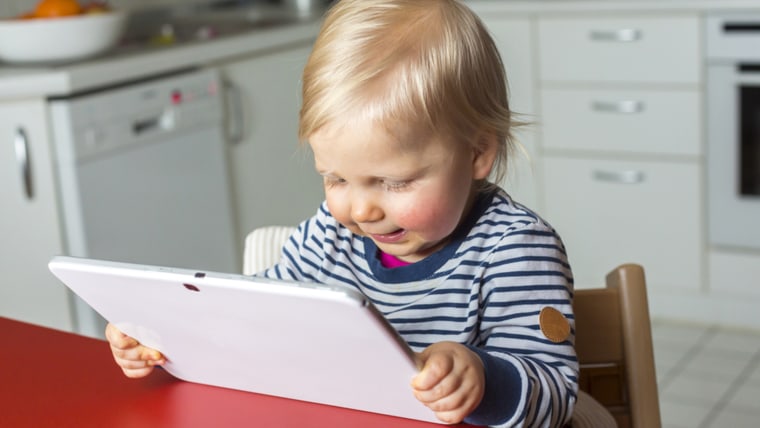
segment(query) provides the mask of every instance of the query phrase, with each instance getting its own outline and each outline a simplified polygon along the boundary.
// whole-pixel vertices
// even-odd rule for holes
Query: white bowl
[[[0,20],[0,60],[15,63],[31,63],[69,61],[90,57],[106,51],[117,44],[125,29],[127,14],[118,10],[104,13],[90,14],[53,18]]]

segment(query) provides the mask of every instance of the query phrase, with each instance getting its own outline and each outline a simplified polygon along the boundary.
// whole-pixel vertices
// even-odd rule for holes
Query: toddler
[[[561,426],[569,420],[576,399],[578,368],[573,344],[572,275],[563,244],[551,226],[496,185],[502,181],[514,143],[511,133],[513,122],[508,104],[506,77],[496,46],[479,19],[459,0],[344,0],[336,2],[327,15],[303,74],[303,99],[298,136],[312,148],[318,173],[323,177],[326,199],[315,215],[301,224],[284,247],[281,262],[259,275],[290,280],[348,284],[366,294],[417,354],[420,369],[409,390],[443,422],[501,426]],[[165,359],[109,325],[107,333],[116,361],[129,377],[145,376]]]

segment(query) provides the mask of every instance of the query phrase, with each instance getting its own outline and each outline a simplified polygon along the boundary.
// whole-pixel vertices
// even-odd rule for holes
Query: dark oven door
[[[739,118],[738,128],[739,132],[738,153],[738,193],[741,198],[760,198],[760,84],[740,84],[737,89],[738,95]],[[739,72],[744,75],[753,76],[760,78],[760,64],[739,65]]]

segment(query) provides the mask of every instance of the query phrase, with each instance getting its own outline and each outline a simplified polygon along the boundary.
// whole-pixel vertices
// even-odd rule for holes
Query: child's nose
[[[381,220],[383,216],[381,207],[375,202],[371,196],[361,193],[356,193],[352,195],[351,202],[351,216],[353,221],[357,223],[367,223]]]

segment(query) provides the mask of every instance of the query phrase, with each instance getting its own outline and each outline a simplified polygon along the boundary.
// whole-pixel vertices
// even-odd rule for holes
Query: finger
[[[455,410],[435,412],[436,417],[441,421],[448,424],[456,424],[462,422],[468,414],[459,409]]]
[[[144,377],[148,375],[153,371],[153,366],[136,369],[122,368],[123,373],[130,378],[139,378]]]
[[[158,351],[154,349],[141,346],[140,349],[140,358],[141,360],[154,362],[163,360],[164,358],[162,354]]]
[[[473,398],[467,395],[467,393],[463,390],[459,389],[443,394],[440,398],[428,401],[423,403],[432,410],[439,412],[449,411],[468,406],[473,403]]]
[[[422,403],[435,412],[437,417],[442,421],[448,423],[456,423],[460,422],[476,408],[482,399],[482,393],[475,388],[469,388],[465,383],[454,391],[438,400]]]
[[[119,348],[112,345],[111,350],[113,355],[117,362],[122,361],[132,361],[151,362],[155,365],[163,364],[166,360],[159,351],[142,346],[137,346],[129,348]]]
[[[422,390],[415,389],[414,392],[416,398],[424,404],[434,410],[444,410],[462,401],[460,400],[454,400],[451,395],[455,394],[461,385],[462,379],[456,376],[446,376],[431,388]],[[447,407],[444,407],[446,403],[449,403],[453,401],[456,401]],[[430,406],[434,404],[436,404],[435,408]]]
[[[123,348],[111,345],[111,351],[115,359],[129,360],[140,361],[141,349],[140,347]]]
[[[109,324],[106,329],[106,337],[111,346],[120,349],[126,349],[138,346],[139,342],[133,338],[125,334],[119,330],[111,324]]]
[[[442,379],[450,373],[453,367],[453,361],[445,356],[438,354],[432,354],[424,361],[424,365],[421,371],[412,379],[412,387],[416,390],[421,391],[425,391],[435,387],[440,383]]]
[[[147,376],[152,372],[155,366],[163,364],[164,360],[158,361],[149,360],[151,361],[127,360],[121,359],[114,357],[117,364],[128,378],[138,378]]]
[[[141,346],[138,348],[132,348],[127,350],[111,349],[115,360],[120,361],[131,361],[143,363],[148,363],[152,365],[160,365],[166,362],[165,357],[159,352],[153,349]]]
[[[130,359],[115,358],[116,363],[123,369],[133,370],[144,369],[149,367],[153,367],[153,364],[151,364],[147,361],[145,361]]]
[[[144,360],[143,355],[146,348],[138,344],[134,346],[123,346],[119,343],[115,344],[111,344],[111,350],[114,356],[125,359],[134,360]]]
[[[476,401],[472,395],[465,394],[461,391],[457,391],[456,393],[448,395],[439,400],[428,403],[423,403],[427,407],[434,412],[437,418],[443,422],[448,423],[459,423],[477,407],[479,400]]]

